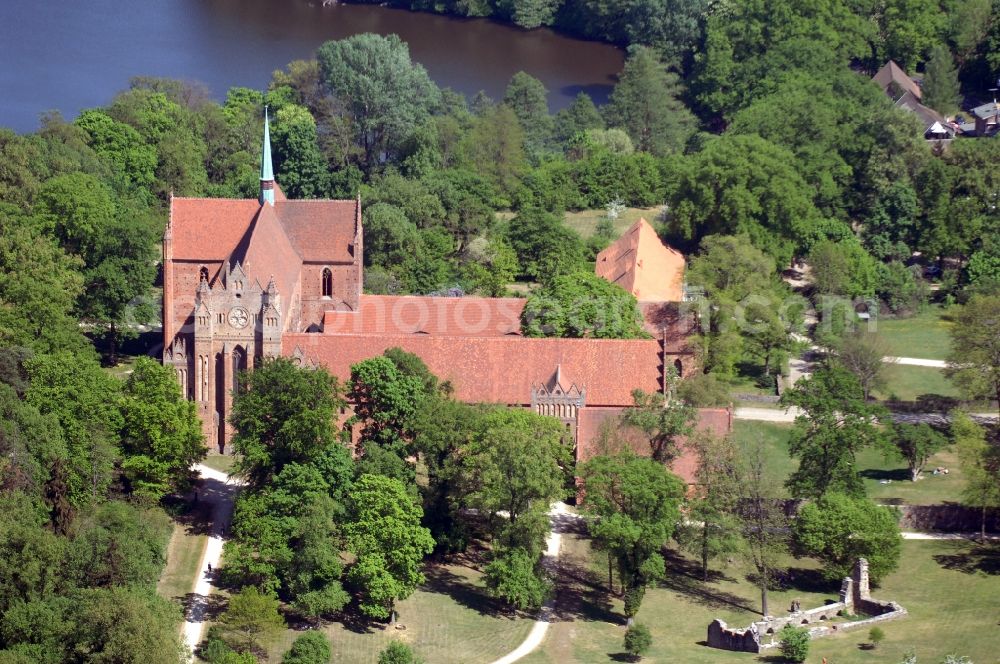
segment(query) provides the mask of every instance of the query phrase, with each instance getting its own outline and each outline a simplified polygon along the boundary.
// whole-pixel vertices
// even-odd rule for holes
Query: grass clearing
[[[236,457],[233,455],[223,455],[210,452],[202,463],[212,469],[229,474],[236,463]]]
[[[873,397],[881,399],[893,399],[904,401],[916,401],[921,395],[933,395],[956,398],[961,396],[959,390],[945,374],[941,369],[909,365],[893,364],[885,368],[886,386],[873,392]]]
[[[943,307],[934,305],[909,318],[894,318],[880,317],[877,322],[878,332],[889,346],[894,356],[944,360],[951,349],[949,331],[952,323],[945,319],[947,315]]]
[[[406,629],[391,629],[384,624],[328,623],[322,629],[330,639],[334,656],[332,661],[354,664],[375,664],[380,652],[390,641],[398,639],[410,644],[420,657],[435,664],[470,664],[491,662],[517,647],[528,634],[534,619],[525,616],[509,617],[500,603],[485,595],[480,572],[466,559],[452,564],[428,566],[424,571],[428,581],[410,597],[398,604],[399,622]],[[287,630],[268,647],[269,661],[277,662],[301,631]]]
[[[733,425],[733,437],[738,443],[747,444],[759,441],[763,441],[766,467],[771,479],[783,488],[784,482],[798,466],[798,462],[789,455],[788,444],[791,428],[790,424],[743,420],[734,420]]]
[[[201,559],[207,543],[207,536],[188,524],[175,522],[167,550],[167,562],[157,585],[157,591],[162,597],[183,604],[187,595],[192,592]]]
[[[911,615],[882,625],[886,638],[876,651],[864,650],[859,646],[867,640],[867,628],[812,641],[807,664],[819,664],[825,656],[829,664],[898,663],[909,648],[916,651],[921,662],[937,662],[950,653],[969,655],[974,662],[994,662],[999,633],[993,608],[1000,589],[1000,546],[981,548],[971,542],[906,541],[900,568],[872,592],[878,598],[899,601]],[[671,555],[666,583],[647,592],[637,619],[651,629],[654,646],[644,661],[695,664],[773,661],[774,652],[761,656],[717,650],[703,646],[709,621],[717,617],[734,626],[744,626],[758,617],[759,591],[746,578],[745,571],[738,563],[723,569],[707,583],[702,582],[694,561]],[[539,650],[523,660],[526,664],[597,663],[624,661],[622,642],[625,626],[618,597],[607,603],[603,555],[592,551],[585,537],[565,538],[569,584],[560,597],[571,603],[577,597],[590,600],[591,609],[568,603]],[[811,608],[836,597],[838,584],[822,583],[812,560],[790,560],[790,576],[784,589],[770,592],[772,612],[777,615],[787,610],[792,599],[799,599],[804,607]]]
[[[565,213],[565,223],[586,239],[592,237],[596,231],[597,225],[606,215],[606,211],[602,209],[571,212]],[[661,206],[647,208],[626,208],[619,216],[614,223],[615,237],[619,236],[642,217],[653,224],[661,210]]]
[[[965,479],[959,464],[957,452],[946,448],[930,458],[920,479],[916,482],[910,481],[910,474],[904,463],[895,457],[886,458],[882,451],[871,449],[864,450],[858,456],[858,463],[868,496],[877,502],[886,504],[928,505],[960,502],[961,492],[965,485]],[[949,469],[948,474],[933,475],[932,470],[939,466]]]
[[[954,449],[947,448],[932,456],[927,464],[923,478],[915,482],[910,481],[909,472],[904,462],[895,456],[886,456],[885,450],[869,448],[858,453],[857,466],[863,478],[868,496],[877,502],[888,504],[927,505],[959,502],[965,481]],[[772,479],[783,487],[785,481],[797,467],[797,461],[789,456],[788,447],[791,425],[757,421],[735,420],[733,434],[737,442],[750,442],[761,439],[764,443],[766,466]],[[935,476],[930,472],[937,466],[948,468],[950,473]]]

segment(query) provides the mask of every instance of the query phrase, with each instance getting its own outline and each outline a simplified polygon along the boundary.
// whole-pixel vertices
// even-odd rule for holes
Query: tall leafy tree
[[[691,406],[676,398],[668,398],[660,393],[647,393],[637,389],[632,392],[634,407],[625,410],[622,415],[623,424],[637,428],[647,437],[652,458],[659,463],[668,463],[680,454],[680,437],[689,435],[693,431],[696,412]],[[670,379],[675,385],[680,378],[675,375]]]
[[[605,111],[609,126],[622,127],[627,131],[637,149],[660,156],[679,151],[696,128],[695,118],[679,99],[681,93],[679,79],[675,74],[668,72],[653,50],[643,47],[633,47],[619,81],[611,95],[610,102]]]
[[[522,313],[522,329],[527,336],[539,337],[602,338],[640,338],[646,336],[642,326],[642,315],[635,297],[627,291],[588,271],[558,276],[541,288],[531,293]]]
[[[894,452],[906,462],[911,475],[912,481],[917,481],[930,456],[944,448],[947,443],[945,437],[936,431],[928,424],[900,424],[894,425],[889,435]]]
[[[959,411],[952,411],[951,419],[950,435],[957,448],[962,469],[967,479],[962,494],[963,502],[969,506],[979,508],[981,517],[980,522],[980,536],[982,542],[986,542],[986,519],[988,510],[1000,507],[1000,448],[988,442],[986,429],[978,424],[966,413]]]
[[[555,129],[555,136],[561,143],[565,144],[579,134],[592,129],[604,129],[604,121],[592,98],[586,92],[580,92],[574,99],[570,106],[557,112],[554,119]]]
[[[584,509],[588,515],[591,535],[610,553],[617,563],[625,598],[624,610],[630,625],[639,609],[647,586],[662,578],[666,574],[665,563],[660,551],[672,534],[680,516],[679,506],[684,494],[684,483],[656,461],[626,452],[613,456],[596,456],[585,464],[582,474],[586,494]]]
[[[799,466],[788,479],[787,484],[795,498],[818,498],[831,491],[853,496],[864,496],[864,487],[857,470],[856,455],[859,450],[881,442],[882,436],[875,419],[882,413],[881,407],[866,403],[859,380],[845,368],[834,365],[817,369],[810,378],[800,381],[783,395],[782,404],[800,407],[804,413],[796,418],[789,446],[790,455],[799,459]]]
[[[1000,295],[974,295],[957,315],[950,332],[952,347],[946,372],[970,397],[1000,398]]]
[[[503,103],[511,108],[517,116],[525,135],[526,144],[530,152],[536,155],[546,147],[551,138],[553,127],[553,121],[548,111],[547,90],[539,80],[522,71],[513,76],[505,91]]]
[[[328,187],[326,166],[320,152],[315,119],[306,108],[293,104],[289,104],[279,109],[275,115],[272,133],[272,142],[275,158],[276,178],[287,195],[292,198],[318,198],[324,195]]]
[[[746,234],[754,245],[784,265],[822,236],[826,224],[808,193],[808,188],[798,171],[794,156],[787,150],[755,135],[737,136],[724,135],[708,141],[703,150],[680,162],[668,181],[667,201],[670,211],[667,221],[670,236],[697,243],[705,236],[714,234],[733,235]]]
[[[739,494],[737,485],[739,466],[739,448],[730,438],[717,438],[710,434],[694,436],[694,445],[697,451],[698,467],[696,472],[697,486],[695,493],[688,498],[688,519],[678,527],[675,537],[685,549],[699,556],[702,564],[703,579],[707,581],[709,577],[709,564],[712,559],[733,554],[739,550],[739,522],[735,514]]]
[[[334,424],[339,410],[345,403],[338,381],[325,370],[300,368],[287,358],[263,359],[240,382],[240,390],[234,397],[230,421],[234,427],[233,448],[240,455],[236,470],[255,487],[262,487],[288,463],[306,461],[322,453],[339,440]]]
[[[957,111],[960,98],[960,88],[957,70],[951,53],[945,45],[937,45],[931,51],[930,58],[926,66],[925,74],[922,84],[922,103],[945,115],[950,115]]]
[[[816,557],[823,563],[823,575],[830,580],[837,580],[849,575],[857,559],[863,557],[868,560],[871,579],[877,583],[898,567],[902,546],[897,516],[891,508],[877,505],[867,498],[855,498],[836,493],[828,493],[814,502],[807,503],[800,511],[793,525],[793,537],[794,547],[798,553]]]
[[[523,410],[496,409],[483,417],[481,427],[467,446],[461,448],[462,470],[466,503],[489,516],[495,539],[508,548],[521,547],[538,554],[548,528],[546,515],[550,504],[564,496],[568,478],[571,474],[570,449],[565,440],[565,429],[558,420]]]
[[[186,490],[194,480],[193,464],[205,457],[206,452],[195,404],[183,397],[173,370],[147,357],[140,357],[122,391],[121,408],[123,423],[121,434],[122,446],[122,470],[130,492],[137,496],[155,500],[169,492]]]
[[[67,456],[64,468],[66,473],[66,498],[73,507],[78,508],[104,497],[113,479],[114,467],[119,454],[117,446],[118,436],[123,424],[118,397],[122,387],[120,382],[104,371],[91,356],[65,353],[37,356],[26,363],[32,380],[24,399],[44,413],[50,413],[58,417],[67,446]]]
[[[255,587],[250,586],[231,596],[226,609],[218,619],[225,631],[229,634],[239,650],[246,652],[253,652],[260,649],[262,640],[284,629],[285,622],[278,610],[280,604],[277,598],[261,592]]]
[[[327,42],[317,50],[321,79],[328,90],[350,115],[356,131],[356,142],[363,152],[365,167],[372,168],[394,155],[411,130],[425,121],[440,98],[440,92],[422,66],[411,61],[408,46],[395,35],[383,36],[367,33],[337,41]]]
[[[347,581],[361,592],[359,608],[366,615],[396,622],[396,601],[407,598],[425,578],[420,570],[422,559],[434,549],[434,541],[429,531],[420,525],[422,510],[399,480],[377,475],[361,475],[350,492],[351,519],[344,527],[348,549],[356,558],[347,573]]]

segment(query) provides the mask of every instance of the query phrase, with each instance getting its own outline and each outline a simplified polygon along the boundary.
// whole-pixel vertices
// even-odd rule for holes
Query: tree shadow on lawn
[[[862,469],[859,474],[864,478],[877,481],[888,480],[895,482],[904,482],[911,483],[910,471],[906,468],[882,469]]]
[[[556,573],[556,600],[552,619],[563,622],[578,620],[616,624],[624,624],[624,617],[612,611],[609,591],[598,574],[590,569],[576,557],[564,555],[560,560]]]
[[[712,588],[710,584],[725,580],[733,580],[717,571],[710,571],[708,584],[705,580],[699,563],[688,560],[673,550],[668,550],[663,553],[667,564],[667,574],[660,586],[685,596],[698,604],[714,609],[734,608],[758,614],[757,610],[748,605],[746,598],[724,591]]]
[[[994,544],[985,545],[968,542],[953,542],[955,553],[939,554],[934,556],[935,561],[945,569],[971,574],[980,574],[995,575],[1000,574],[1000,545]]]
[[[466,578],[450,570],[446,564],[432,564],[424,569],[425,582],[421,587],[424,591],[446,595],[461,605],[477,612],[482,615],[497,617],[515,618],[517,613],[511,611],[503,601],[489,596],[483,587],[473,583]]]

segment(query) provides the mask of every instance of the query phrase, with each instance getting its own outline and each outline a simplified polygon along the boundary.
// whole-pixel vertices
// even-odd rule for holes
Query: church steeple
[[[260,185],[260,193],[259,200],[262,206],[265,202],[273,205],[275,200],[274,193],[275,183],[271,155],[271,150],[269,130],[269,121],[267,111],[267,107],[265,105],[265,122],[261,162]]]

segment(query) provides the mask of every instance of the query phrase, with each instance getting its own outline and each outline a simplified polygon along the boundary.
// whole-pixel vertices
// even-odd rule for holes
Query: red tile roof
[[[244,236],[261,207],[257,199],[172,198],[170,217],[173,240],[173,257],[177,260],[189,260],[220,261],[230,257]],[[348,248],[354,243],[356,231],[357,200],[286,200],[277,196],[273,209],[288,238],[304,262],[351,261],[353,257]]]
[[[291,201],[276,201],[274,208],[291,241],[306,262],[316,262],[349,261],[354,260],[349,248],[354,243],[356,230],[355,222],[358,202],[354,200],[295,200]]]
[[[245,234],[261,207],[256,199],[240,200],[233,199],[171,198],[170,216],[173,258],[179,260],[221,261],[228,258]]]
[[[289,356],[300,350],[308,360],[326,366],[335,376],[349,378],[351,365],[368,358],[380,355],[389,348],[398,347],[419,356],[438,377],[453,382],[456,398],[464,401],[526,405],[530,403],[531,387],[547,382],[558,365],[567,380],[586,390],[586,403],[601,406],[627,406],[633,403],[631,393],[636,387],[651,392],[661,389],[660,343],[655,340],[540,339],[511,336],[491,337],[436,336],[419,334],[401,335],[325,334],[287,334],[283,336],[282,353]]]
[[[291,243],[277,218],[274,208],[268,204],[261,208],[260,213],[251,228],[249,240],[244,254],[234,257],[240,261],[247,275],[258,280],[262,288],[266,288],[270,279],[273,278],[279,295],[283,298],[283,303],[290,303],[299,287],[302,259]],[[284,316],[287,323],[291,317]]]
[[[624,409],[620,407],[609,407],[601,408],[587,406],[579,411],[577,433],[577,462],[581,463],[605,451],[599,448],[602,427],[613,425]],[[698,410],[697,430],[710,432],[716,436],[724,436],[732,431],[730,411],[724,408],[703,408]],[[671,465],[671,470],[689,484],[695,483],[699,457],[685,445],[686,440],[682,437],[679,442],[682,453]],[[617,429],[619,435],[635,453],[646,456],[650,453],[648,441],[639,430],[629,427]]]
[[[525,303],[524,299],[512,298],[387,296],[361,295],[359,311],[325,311],[323,327],[325,333],[382,334],[409,334],[420,333],[441,336],[503,336],[509,334],[520,335],[520,317]]]
[[[612,244],[597,255],[595,271],[597,275],[620,286],[642,301],[667,301],[678,302],[683,299],[684,258],[682,254],[664,245],[650,224],[644,219],[640,219]]]

